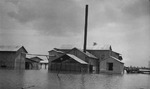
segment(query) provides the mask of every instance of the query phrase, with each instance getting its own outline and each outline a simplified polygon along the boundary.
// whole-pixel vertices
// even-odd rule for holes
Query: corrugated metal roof
[[[23,46],[6,46],[2,45],[4,46],[0,46],[0,51],[17,51]]]
[[[78,62],[82,64],[88,64],[88,63],[82,60],[74,55],[70,54],[65,54],[72,58]]]

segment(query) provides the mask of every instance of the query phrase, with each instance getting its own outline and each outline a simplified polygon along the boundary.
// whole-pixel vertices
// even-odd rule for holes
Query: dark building
[[[0,46],[0,68],[5,69],[25,69],[25,62],[26,54],[24,53],[27,53],[26,49],[22,46]]]
[[[88,63],[82,60],[76,56],[71,54],[64,54],[64,55],[59,57],[56,59],[52,61],[51,60],[50,70],[55,71],[62,71],[77,72],[87,72],[88,70],[87,71],[88,67]]]
[[[71,58],[73,61],[73,59],[81,65],[83,65],[76,60],[76,59],[69,56],[67,55],[72,55],[78,58],[88,64],[84,64],[87,72],[96,73],[104,72],[107,73],[123,73],[124,65],[124,64],[125,63],[121,62],[122,58],[121,54],[120,54],[116,52],[112,51],[112,49],[110,45],[108,45],[103,47],[102,47],[98,49],[99,48],[95,49],[87,49],[86,52],[84,52],[81,50],[76,48],[68,49],[62,49],[54,48],[54,50],[53,51],[49,51],[49,54],[51,55],[55,55],[52,59],[50,56],[49,60],[49,70],[58,70],[62,65],[61,69],[62,68],[61,70],[66,70],[64,69],[68,70],[65,68],[69,68],[67,67],[63,67],[65,66],[64,63],[65,61],[62,60],[70,60],[71,62]],[[76,65],[77,64],[72,64],[69,62],[66,64],[71,64],[70,67],[71,68],[75,68],[73,69],[71,70],[77,71],[78,67],[74,65]],[[73,66],[75,67],[72,67]],[[59,68],[56,68],[57,67]]]
[[[59,67],[57,67],[61,65],[63,68],[60,70],[64,71],[62,70],[67,71],[72,71],[74,70],[76,72],[91,72],[95,71],[96,73],[97,69],[96,69],[98,64],[97,64],[98,59],[93,55],[88,52],[84,53],[83,51],[76,48],[74,48],[72,49],[65,53],[66,52],[59,51],[58,49],[54,49],[58,51],[54,51],[53,49],[53,53],[52,51],[49,51],[50,54],[55,55],[57,55],[52,58],[53,59],[49,59],[49,69],[52,70],[58,70]],[[69,69],[65,69],[67,68],[71,68]],[[63,61],[60,61],[61,60]],[[67,67],[66,66],[67,64]]]
[[[41,69],[41,66],[40,61],[44,60],[38,57],[31,57],[27,56],[26,59],[25,65],[25,69]]]

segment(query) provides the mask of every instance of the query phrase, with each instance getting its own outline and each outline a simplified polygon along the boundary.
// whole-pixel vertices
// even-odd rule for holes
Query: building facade
[[[88,63],[75,56],[71,54],[64,54],[64,55],[52,61],[50,66],[50,70],[53,71],[59,71],[74,72],[88,72]]]
[[[50,59],[49,62],[49,69],[52,70],[58,70],[56,67],[60,65],[61,63],[61,61],[59,64],[56,60],[64,59],[64,57],[69,58],[65,60],[67,60],[67,62],[65,61],[66,62],[62,61],[62,62],[62,66],[66,66],[66,65],[69,67],[63,67],[62,71],[63,70],[67,71],[66,70],[70,71],[69,70],[71,69],[64,69],[65,68],[70,68],[76,72],[96,72],[98,71],[97,67],[98,69],[97,64],[98,66],[97,62],[98,64],[97,60],[98,61],[97,57],[96,57],[88,52],[84,53],[84,52],[76,48],[74,48],[68,51],[68,52],[57,50],[57,52],[55,51],[56,52],[49,51],[49,54],[52,55],[56,55],[55,58],[56,59]],[[58,57],[57,57],[58,55],[62,55]],[[54,67],[56,68],[54,69],[53,69]],[[80,68],[79,69],[79,70],[76,69]],[[83,62],[80,62],[81,61]]]
[[[100,72],[103,73],[120,73],[118,74],[124,73],[124,63],[118,60],[117,58],[110,56],[110,57],[106,59],[101,61],[100,64]]]
[[[51,59],[49,59],[49,67],[51,71],[51,65],[55,65],[56,64],[52,62],[57,62],[54,60],[60,60],[62,56],[63,57],[64,57],[63,55],[69,54],[73,55],[77,57],[81,60],[87,63],[86,66],[87,64],[86,68],[88,69],[86,69],[88,73],[102,73],[100,72],[107,73],[121,73],[119,74],[123,73],[124,69],[124,64],[125,63],[121,62],[122,58],[121,54],[118,53],[113,51],[112,50],[111,46],[107,46],[107,48],[99,49],[87,49],[86,53],[81,50],[76,48],[68,49],[59,49],[55,48],[55,50],[58,50],[54,52],[50,51],[49,52],[50,55],[57,55]],[[71,65],[74,66],[76,65]]]
[[[24,53],[27,53],[26,49],[22,46],[0,46],[0,68],[3,69],[25,69],[25,62],[26,54]]]
[[[27,57],[26,60],[25,65],[25,69],[37,69],[35,70],[40,69],[41,69],[41,65],[40,61],[42,61],[42,59],[38,57]]]
[[[117,73],[121,74],[124,73],[124,63],[120,61],[124,60],[123,59],[121,54],[114,51],[113,52],[111,46],[107,46],[107,47],[100,49],[88,49],[87,51],[89,52],[98,58],[99,59],[98,63],[99,61],[98,65],[99,63],[99,72],[102,73]]]

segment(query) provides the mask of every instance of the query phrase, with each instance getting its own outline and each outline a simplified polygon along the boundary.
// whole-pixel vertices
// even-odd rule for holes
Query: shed
[[[50,70],[55,71],[61,71],[76,72],[87,72],[88,70],[87,71],[88,65],[89,64],[76,56],[71,54],[65,54],[61,56],[52,61],[51,62]]]
[[[84,52],[81,50],[75,47],[76,48],[74,48],[67,52],[68,53],[74,55],[78,57],[84,61],[88,63],[88,71],[89,73],[96,72],[97,74],[98,70],[98,58],[92,54],[88,52],[89,51]]]
[[[27,56],[25,64],[25,68],[28,69],[41,69],[41,66],[40,61],[44,60],[38,57],[33,57]]]
[[[112,56],[110,56],[110,57],[106,59],[101,61],[100,64],[100,72],[105,73],[115,73],[122,74],[124,70],[124,63],[122,62],[118,59]]]
[[[0,46],[0,68],[7,69],[25,69],[25,61],[26,55],[23,53],[27,53],[27,50],[23,47],[25,46]]]

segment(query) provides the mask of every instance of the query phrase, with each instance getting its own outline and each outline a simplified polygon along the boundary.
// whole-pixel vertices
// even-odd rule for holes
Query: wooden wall
[[[25,69],[25,62],[26,54],[22,54],[27,52],[26,51],[22,46],[16,53],[15,64],[15,65],[14,69]]]
[[[118,61],[113,59],[114,58],[109,58],[105,60],[100,62],[100,72],[111,73],[119,73],[119,74],[123,73],[124,68],[124,64]],[[112,71],[108,70],[108,63],[113,63],[113,70]]]
[[[111,51],[109,50],[88,50],[88,52],[89,52],[98,58],[100,61],[106,59],[107,57],[108,59],[111,53]]]
[[[51,63],[51,65],[50,70],[53,71],[61,71],[74,72],[87,72],[88,70],[87,69],[87,65],[83,65],[78,63]]]
[[[17,52],[13,51],[15,52],[9,51],[5,52],[7,51],[1,51],[0,54],[0,68],[9,69],[25,69],[25,56],[27,55],[20,53],[23,52],[27,52],[25,50],[21,48],[21,50],[20,48]],[[3,66],[4,64],[4,68]]]
[[[15,64],[14,60],[16,56],[16,53],[14,52],[0,52],[0,68],[14,69],[14,64]]]
[[[53,55],[55,56],[50,56],[49,59],[49,67],[48,67],[49,69],[51,65],[51,61],[52,61],[57,58],[61,56],[62,55],[64,54],[60,53],[59,53],[53,50],[51,50],[50,52],[49,50],[49,55]]]

